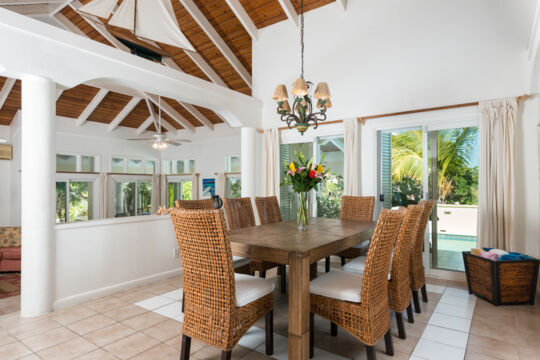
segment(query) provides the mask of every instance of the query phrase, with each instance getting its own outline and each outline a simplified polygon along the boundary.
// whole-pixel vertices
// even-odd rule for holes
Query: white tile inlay
[[[455,296],[444,293],[441,297],[439,302],[453,305],[458,306],[466,307],[473,306],[476,304],[476,298],[474,297],[469,297]]]
[[[446,287],[444,286],[428,284],[426,284],[426,288],[427,292],[442,294],[444,291]]]
[[[474,306],[465,307],[459,306],[443,303],[439,303],[435,308],[434,312],[468,319],[472,319],[474,311]]]
[[[429,320],[428,324],[433,325],[464,332],[469,332],[471,321],[470,319],[467,319],[448,315],[434,312],[431,316]]]
[[[274,359],[281,360],[288,360],[288,338],[274,333],[273,335],[274,339],[274,353],[270,356]],[[265,342],[258,346],[255,350],[260,353],[265,354]]]
[[[154,310],[152,311],[159,314],[170,318],[174,318],[179,316],[182,314],[181,307],[182,302],[174,302]]]
[[[428,324],[420,338],[432,341],[448,345],[463,349],[466,349],[468,338],[468,333],[454,330],[431,325]]]
[[[161,296],[177,301],[181,301],[182,299],[183,293],[183,289],[181,288],[161,295]]]
[[[474,297],[474,295],[470,294],[469,294],[468,290],[456,288],[448,287],[447,286],[444,293],[452,296],[463,297]]]
[[[252,326],[242,337],[239,341],[238,344],[251,349],[254,350],[259,346],[265,342],[265,333],[264,329],[261,329],[257,327]]]
[[[439,343],[428,340],[421,338],[417,344],[412,355],[415,356],[426,359],[447,360],[463,360],[465,355],[465,350],[444,344]]]
[[[157,296],[135,303],[135,305],[143,308],[149,310],[153,310],[164,306],[173,302],[174,302],[174,300],[166,297],[160,296]]]

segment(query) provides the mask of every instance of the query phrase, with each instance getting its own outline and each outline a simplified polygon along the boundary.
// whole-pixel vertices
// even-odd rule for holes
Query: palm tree
[[[444,130],[438,131],[438,186],[440,199],[443,203],[448,194],[453,190],[453,175],[459,173],[462,168],[470,166],[470,162],[474,151],[477,139],[478,131],[478,127],[470,127],[466,128],[461,128]],[[422,130],[411,130],[392,137],[392,178],[394,182],[401,182],[405,176],[421,183],[423,177],[423,167]]]

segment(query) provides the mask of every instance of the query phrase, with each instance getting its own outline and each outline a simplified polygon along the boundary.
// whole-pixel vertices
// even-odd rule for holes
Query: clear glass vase
[[[297,195],[297,228],[300,230],[306,230],[308,225],[308,204],[309,192],[298,192]]]

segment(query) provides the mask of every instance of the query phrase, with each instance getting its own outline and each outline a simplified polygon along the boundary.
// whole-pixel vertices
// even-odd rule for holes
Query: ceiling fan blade
[[[132,139],[128,139],[126,140],[135,141],[153,141],[156,139],[154,138],[148,138],[144,139],[138,138],[130,138]]]
[[[175,146],[181,146],[182,144],[178,142],[169,140],[168,142],[167,140],[167,144],[169,144]]]
[[[187,139],[175,139],[175,141],[183,142],[187,143],[191,143],[191,140]]]

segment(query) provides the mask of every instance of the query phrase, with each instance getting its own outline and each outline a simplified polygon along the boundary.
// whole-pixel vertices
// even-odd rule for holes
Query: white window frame
[[[231,158],[236,157],[240,159],[241,162],[241,155],[239,154],[230,154],[225,156],[225,172],[229,172],[228,173],[232,172],[231,167]]]
[[[81,172],[82,170],[82,157],[84,156],[89,157],[93,157],[94,159],[94,171],[92,172],[100,172],[100,162],[101,156],[98,154],[80,153],[64,151],[61,151],[56,153],[56,155],[67,156],[75,156],[76,158],[76,172]]]
[[[98,219],[99,215],[99,193],[100,191],[98,181],[98,174],[88,174],[84,173],[80,174],[74,173],[56,173],[56,182],[66,182],[66,217],[67,221],[63,223],[58,223],[55,225],[61,225],[71,223],[73,223],[69,221],[69,213],[70,195],[69,186],[70,182],[87,182],[92,183],[93,189],[93,195],[92,199],[93,205],[93,209],[91,219],[87,221]],[[63,153],[60,155],[64,155]]]
[[[136,176],[140,174],[128,174],[128,161],[130,160],[137,161],[141,161],[142,165],[142,173],[139,175],[146,175],[150,176],[160,174],[160,166],[161,164],[159,159],[153,158],[142,158],[126,157],[121,155],[115,156],[117,155],[111,155],[109,163],[109,167],[112,173],[112,163],[113,159],[121,159],[124,161],[123,168],[123,174],[134,175]],[[154,161],[154,172],[151,174],[146,174],[146,161]]]
[[[120,175],[111,175],[111,179],[108,194],[110,194],[108,197],[108,208],[112,218],[116,218],[115,207],[116,194],[115,193],[115,184],[118,182],[135,182],[135,216],[148,216],[146,215],[139,215],[137,207],[138,199],[138,182],[151,182],[154,187],[153,179],[153,175],[125,174]],[[153,196],[155,191],[152,191],[151,200],[151,205],[154,201]]]
[[[167,194],[167,206],[170,207],[170,205],[168,202],[168,198],[169,184],[172,183],[179,183],[181,184],[181,188],[183,188],[183,182],[187,182],[188,181],[193,183],[193,178],[191,175],[187,174],[185,175],[168,175],[167,178],[167,186],[166,190]],[[183,196],[183,192],[180,192],[181,197],[180,200],[184,200]],[[193,199],[193,195],[192,193],[192,197]]]
[[[194,158],[186,158],[184,159],[163,159],[161,162],[161,166],[162,172],[160,172],[164,175],[180,176],[185,175],[192,175],[196,173],[196,162]],[[184,170],[185,168],[186,161],[187,161],[189,165],[189,161],[193,161],[194,164],[192,173],[183,173],[181,174],[173,172],[169,173],[165,173],[165,162],[174,162],[176,168],[177,166],[177,162],[180,161],[184,162]]]

